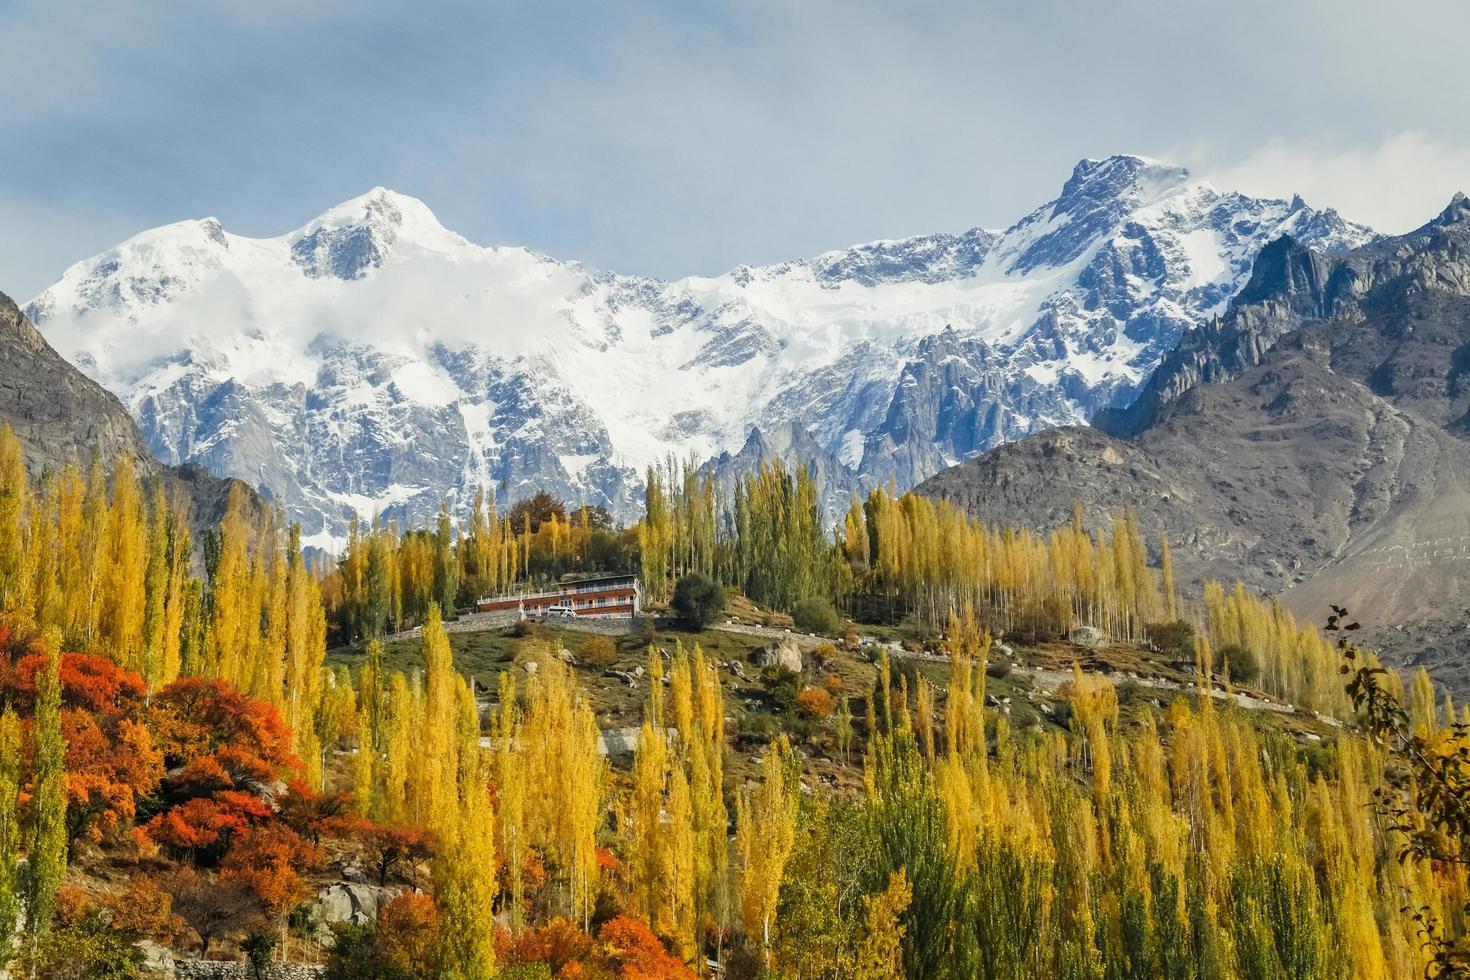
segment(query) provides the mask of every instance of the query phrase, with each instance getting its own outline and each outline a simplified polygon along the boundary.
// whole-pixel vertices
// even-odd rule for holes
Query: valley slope
[[[1442,214],[1417,231],[1330,256],[1285,237],[1264,249],[1248,283],[1225,314],[1189,332],[1128,409],[1100,413],[1093,427],[1071,427],[1036,435],[935,475],[917,490],[953,501],[990,521],[1045,529],[1065,522],[1076,500],[1094,525],[1127,506],[1134,507],[1149,538],[1167,533],[1181,578],[1239,580],[1256,590],[1281,594],[1286,605],[1304,619],[1322,620],[1330,603],[1345,604],[1370,628],[1374,642],[1402,660],[1426,659],[1446,681],[1464,689],[1470,680],[1470,635],[1465,629],[1470,591],[1470,443],[1465,439],[1470,384],[1470,204],[1458,196]]]

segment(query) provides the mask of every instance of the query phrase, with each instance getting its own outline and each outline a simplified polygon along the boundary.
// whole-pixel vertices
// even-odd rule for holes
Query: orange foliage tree
[[[198,678],[184,678],[165,687],[155,699],[150,724],[171,768],[211,754],[218,756],[226,747],[234,752],[228,757],[237,762],[255,760],[263,768],[275,771],[301,769],[301,764],[291,753],[290,732],[274,706],[244,696],[224,681]]]
[[[165,687],[154,699],[149,719],[170,774],[163,780],[163,810],[140,828],[145,838],[166,847],[178,855],[211,864],[219,862],[237,838],[276,818],[275,810],[264,797],[280,774],[299,771],[301,765],[290,753],[290,734],[275,707],[247,698],[222,681],[187,678]]]
[[[796,696],[796,701],[798,709],[802,714],[814,720],[821,721],[830,716],[835,709],[836,703],[835,699],[831,693],[822,687],[808,687],[799,692]]]
[[[508,964],[524,963],[546,964],[551,975],[564,978],[616,977],[625,980],[694,980],[696,974],[680,960],[668,952],[647,924],[641,920],[626,916],[620,916],[606,922],[599,931],[596,942],[569,919],[558,916],[539,928],[526,929],[515,935],[505,931],[499,936],[497,961]]]
[[[640,920],[625,916],[620,916],[605,922],[598,935],[607,965],[625,980],[693,980],[695,974],[680,960],[667,952],[647,924]]]
[[[437,908],[427,895],[416,891],[399,895],[380,908],[375,930],[375,945],[380,958],[409,975],[434,975],[437,960],[439,923]]]
[[[306,890],[302,875],[319,867],[323,860],[322,851],[282,824],[276,822],[255,826],[233,844],[221,864],[221,878],[239,881],[256,893],[271,918],[278,918],[306,898]]]
[[[122,669],[107,658],[81,653],[63,653],[60,659],[61,703],[61,730],[66,745],[65,760],[67,803],[66,827],[69,845],[83,839],[94,840],[134,819],[139,802],[155,793],[164,773],[163,754],[156,748],[146,722],[145,686],[139,674]],[[0,697],[9,702],[23,718],[34,714],[38,674],[47,667],[47,655],[33,649],[33,644],[6,626],[0,628]]]

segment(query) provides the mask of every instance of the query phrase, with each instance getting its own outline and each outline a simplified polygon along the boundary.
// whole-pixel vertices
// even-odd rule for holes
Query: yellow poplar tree
[[[797,807],[799,799],[799,778],[791,759],[791,750],[785,736],[780,735],[762,761],[762,781],[754,791],[743,790],[737,798],[736,839],[742,865],[741,889],[742,917],[747,934],[759,937],[769,968],[769,952],[777,905],[786,864],[794,844]]]

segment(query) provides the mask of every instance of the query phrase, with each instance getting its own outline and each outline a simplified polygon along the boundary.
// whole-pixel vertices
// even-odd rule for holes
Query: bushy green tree
[[[724,590],[709,577],[700,573],[691,573],[680,578],[676,584],[671,604],[674,612],[685,625],[692,629],[703,629],[711,625],[724,609],[725,601]]]
[[[1231,681],[1247,684],[1253,683],[1259,678],[1260,672],[1259,660],[1249,648],[1238,644],[1229,644],[1214,651],[1214,669],[1218,672],[1224,672],[1227,668]]]
[[[136,937],[123,930],[114,929],[97,914],[89,914],[79,921],[55,928],[32,945],[24,949],[12,975],[29,977],[35,980],[131,980],[140,976],[141,952],[135,944]]]
[[[1163,621],[1145,624],[1145,635],[1148,641],[1164,653],[1183,659],[1192,659],[1194,652],[1194,639],[1196,631],[1192,624],[1184,620]]]
[[[797,628],[809,633],[831,635],[840,632],[842,624],[841,619],[831,602],[819,597],[809,597],[803,599],[794,606],[791,613]]]

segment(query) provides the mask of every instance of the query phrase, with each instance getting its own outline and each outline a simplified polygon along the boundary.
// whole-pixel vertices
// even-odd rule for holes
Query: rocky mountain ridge
[[[1320,620],[1331,603],[1346,605],[1372,629],[1374,641],[1402,659],[1427,658],[1451,684],[1470,684],[1470,635],[1464,630],[1470,592],[1470,442],[1465,439],[1470,392],[1470,203],[1460,196],[1422,229],[1336,254],[1324,254],[1286,238],[1264,249],[1249,282],[1226,312],[1186,335],[1130,409],[1101,413],[1093,427],[1066,428],[1025,439],[941,473],[920,485],[919,492],[953,500],[989,520],[1043,528],[1068,520],[1076,500],[1096,525],[1128,505],[1135,508],[1151,540],[1167,532],[1181,576],[1196,583],[1210,577],[1274,594],[1303,619]]]
[[[1253,199],[1193,181],[1186,171],[1136,156],[1080,162],[1058,196],[1009,227],[870,243],[797,261],[669,282],[597,272],[514,247],[482,248],[443,228],[420,201],[378,188],[277,239],[244,239],[211,218],[154,229],[74,267],[27,308],[61,351],[121,397],[160,459],[193,463],[256,484],[323,546],[338,540],[351,513],[421,519],[446,499],[460,508],[484,485],[511,499],[539,488],[635,517],[644,467],[669,455],[736,465],[748,443],[782,442],[821,459],[829,501],[892,480],[903,489],[957,461],[1044,428],[1085,421],[1104,407],[1128,404],[1190,325],[1221,310],[1247,277],[1257,250],[1285,233],[1330,253],[1374,240],[1372,232],[1300,202]]]
[[[0,293],[0,420],[17,433],[30,474],[35,479],[74,464],[85,472],[96,460],[110,472],[125,457],[139,475],[156,475],[164,480],[168,492],[184,503],[196,530],[215,525],[223,514],[232,480],[217,478],[196,464],[171,467],[161,465],[148,449],[139,428],[116,397],[66,362],[49,344],[10,297]]]

